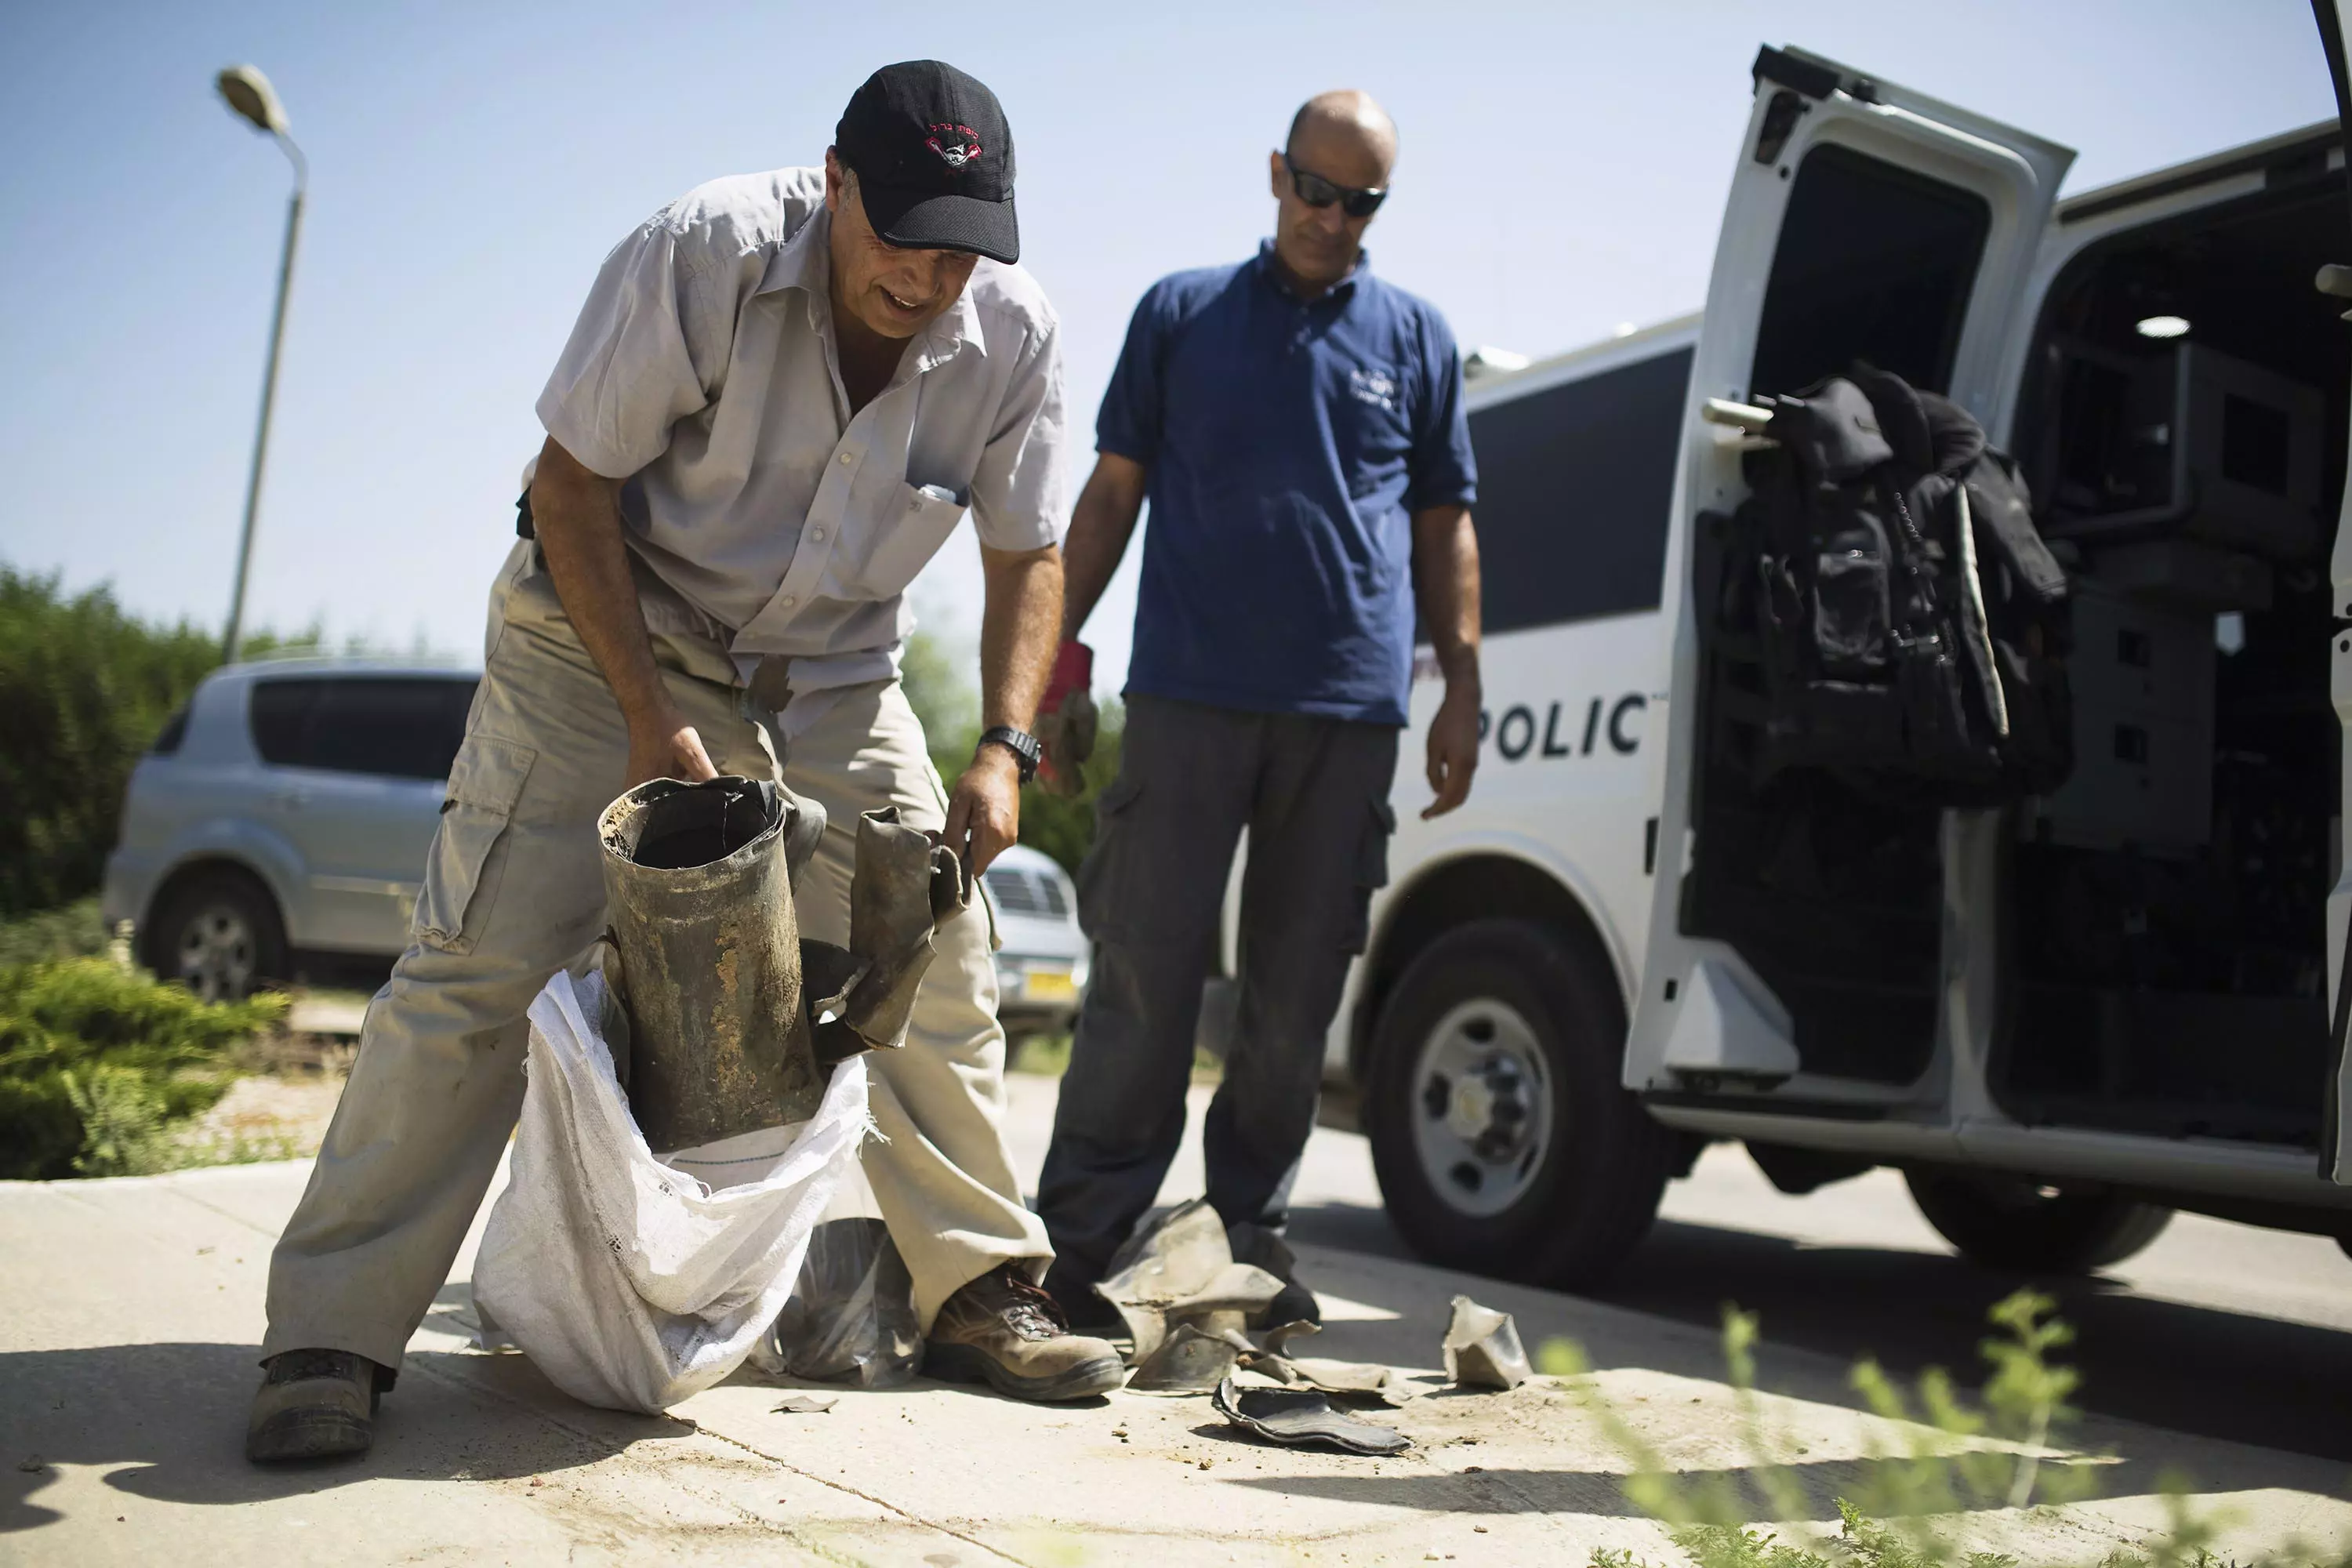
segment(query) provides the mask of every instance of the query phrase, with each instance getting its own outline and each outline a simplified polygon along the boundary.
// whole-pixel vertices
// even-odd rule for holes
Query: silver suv
[[[340,658],[274,661],[232,666],[209,676],[133,772],[124,807],[120,843],[109,859],[100,905],[106,920],[135,921],[139,960],[160,975],[180,979],[206,999],[242,997],[263,981],[290,978],[297,964],[334,954],[389,958],[404,950],[419,881],[479,673],[421,662]]]
[[[1025,1036],[1058,1034],[1069,1029],[1088,976],[1090,948],[1076,921],[1075,890],[1070,879],[1053,859],[1032,847],[1017,844],[1006,848],[982,877],[992,907],[1001,946],[994,958],[1000,990],[999,1017],[1008,1036],[1016,1040]]]

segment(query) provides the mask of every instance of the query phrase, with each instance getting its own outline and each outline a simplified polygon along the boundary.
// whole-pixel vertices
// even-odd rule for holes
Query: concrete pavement
[[[468,1251],[416,1339],[372,1455],[358,1462],[299,1471],[253,1471],[238,1456],[270,1241],[299,1194],[307,1167],[296,1162],[101,1183],[0,1185],[0,1563],[745,1562],[983,1564],[1460,1562],[1466,1563],[1581,1563],[1595,1547],[1623,1546],[1672,1561],[1655,1527],[1633,1516],[1617,1490],[1623,1462],[1568,1392],[1541,1384],[1507,1395],[1433,1394],[1395,1414],[1419,1448],[1386,1461],[1259,1447],[1223,1428],[1202,1400],[1122,1394],[1090,1406],[1034,1407],[926,1382],[888,1393],[845,1393],[828,1415],[778,1415],[776,1386],[742,1377],[656,1419],[588,1410],[552,1391],[523,1358],[467,1350]],[[1660,1315],[1446,1274],[1395,1259],[1309,1244],[1301,1252],[1333,1320],[1316,1352],[1434,1371],[1448,1299],[1458,1289],[1516,1314],[1528,1342],[1568,1334],[1588,1346],[1603,1388],[1680,1467],[1736,1472],[1745,1461],[1712,1331]],[[1971,1524],[2037,1562],[2097,1560],[2162,1518],[2156,1477],[2181,1469],[2241,1519],[2238,1540],[2352,1536],[2340,1463],[2097,1417],[2079,1436],[2107,1454],[2110,1502],[2027,1520],[1989,1515]],[[1769,1422],[1786,1431],[1820,1518],[1860,1457],[1901,1436],[1852,1410],[1844,1357],[1768,1345],[1762,1363]],[[1328,1216],[1361,1196],[1368,1163],[1360,1139],[1319,1131],[1299,1189],[1302,1205]],[[1052,1081],[1013,1078],[1015,1153],[1034,1171],[1051,1114]],[[1197,1154],[1189,1146],[1164,1196],[1198,1190]]]

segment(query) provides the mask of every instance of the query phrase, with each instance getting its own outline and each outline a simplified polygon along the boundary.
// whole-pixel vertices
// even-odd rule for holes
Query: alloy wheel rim
[[[242,912],[225,903],[199,909],[183,926],[176,950],[176,975],[201,999],[209,1003],[239,999],[250,994],[256,975],[257,937],[250,922]]]
[[[1541,1171],[1554,1130],[1549,1078],[1538,1035],[1519,1010],[1494,997],[1465,1000],[1446,1012],[1425,1035],[1415,1057],[1410,1107],[1414,1148],[1428,1184],[1449,1207],[1467,1217],[1489,1217],[1506,1211],[1526,1194]]]

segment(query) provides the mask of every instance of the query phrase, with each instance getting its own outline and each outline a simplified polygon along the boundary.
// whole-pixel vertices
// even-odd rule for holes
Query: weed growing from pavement
[[[2049,1298],[2028,1289],[2001,1300],[1988,1314],[1998,1333],[1980,1343],[1991,1371],[1979,1408],[1970,1408],[1943,1369],[1930,1369],[1918,1382],[1917,1408],[1874,1360],[1856,1364],[1852,1384],[1872,1413],[1911,1438],[1901,1454],[1874,1446],[1863,1462],[1861,1481],[1833,1501],[1841,1523],[1837,1534],[1792,1543],[1757,1525],[1758,1520],[1797,1521],[1811,1516],[1812,1501],[1783,1457],[1792,1445],[1768,1427],[1754,1384],[1758,1317],[1727,1305],[1722,1342],[1746,1465],[1696,1479],[1676,1471],[1623,1414],[1601,1394],[1581,1346],[1567,1340],[1546,1342],[1538,1359],[1544,1372],[1563,1378],[1633,1468],[1622,1485],[1627,1500],[1666,1528],[1675,1545],[1699,1568],[2056,1568],[1998,1552],[1969,1550],[1954,1538],[1955,1518],[1971,1510],[2019,1510],[2083,1500],[2095,1490],[2095,1460],[2053,1448],[2053,1440],[2076,1413],[2065,1402],[2080,1383],[2075,1371],[2049,1358],[2074,1337]],[[2167,1528],[2137,1550],[2113,1552],[2095,1568],[2352,1568],[2352,1552],[2315,1552],[2299,1543],[2247,1562],[2221,1559],[2211,1552],[2221,1522],[2190,1508],[2185,1481],[2166,1480]],[[1628,1550],[1594,1552],[1589,1568],[1654,1568]]]

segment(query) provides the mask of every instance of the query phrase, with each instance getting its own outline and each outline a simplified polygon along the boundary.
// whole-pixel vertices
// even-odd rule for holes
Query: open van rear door
[[[2352,1184],[2352,1141],[2346,1134],[2352,1122],[2352,1056],[2347,1052],[2347,1026],[2352,1024],[2352,858],[2340,853],[2345,825],[2352,822],[2352,638],[2342,628],[2352,620],[2352,483],[2347,483],[2339,504],[2339,519],[2331,557],[2331,578],[2337,630],[2331,639],[2331,692],[2341,731],[2343,807],[2337,821],[2338,868],[2326,905],[2331,1031],[2332,1091],[2324,1125],[2320,1169],[2339,1184]],[[2352,32],[2352,0],[2314,0],[2315,14],[2335,88],[2341,122],[2352,132],[2352,73],[2347,70],[2347,36]],[[2344,288],[2344,275],[2330,267],[2336,278],[2325,279],[2333,289]],[[2344,262],[2352,264],[2352,235],[2347,235]],[[2352,161],[2347,161],[2346,178],[2352,182]],[[2352,326],[2347,326],[2347,342],[2352,343]]]
[[[1650,940],[1624,1072],[1627,1087],[1658,1093],[1774,1086],[1823,1070],[1802,1058],[1791,1009],[1730,942],[1690,933],[1684,884],[1710,847],[1695,832],[1694,792],[1707,738],[1700,733],[1700,650],[1694,599],[1695,545],[1701,514],[1730,511],[1747,493],[1741,472],[1738,405],[1798,390],[1864,359],[1984,415],[1993,406],[2004,342],[2018,328],[2024,286],[2071,151],[1811,55],[1766,47],[1754,64],[1755,101],[1721,228],[1694,368],[1671,520],[1662,615],[1672,674]]]

